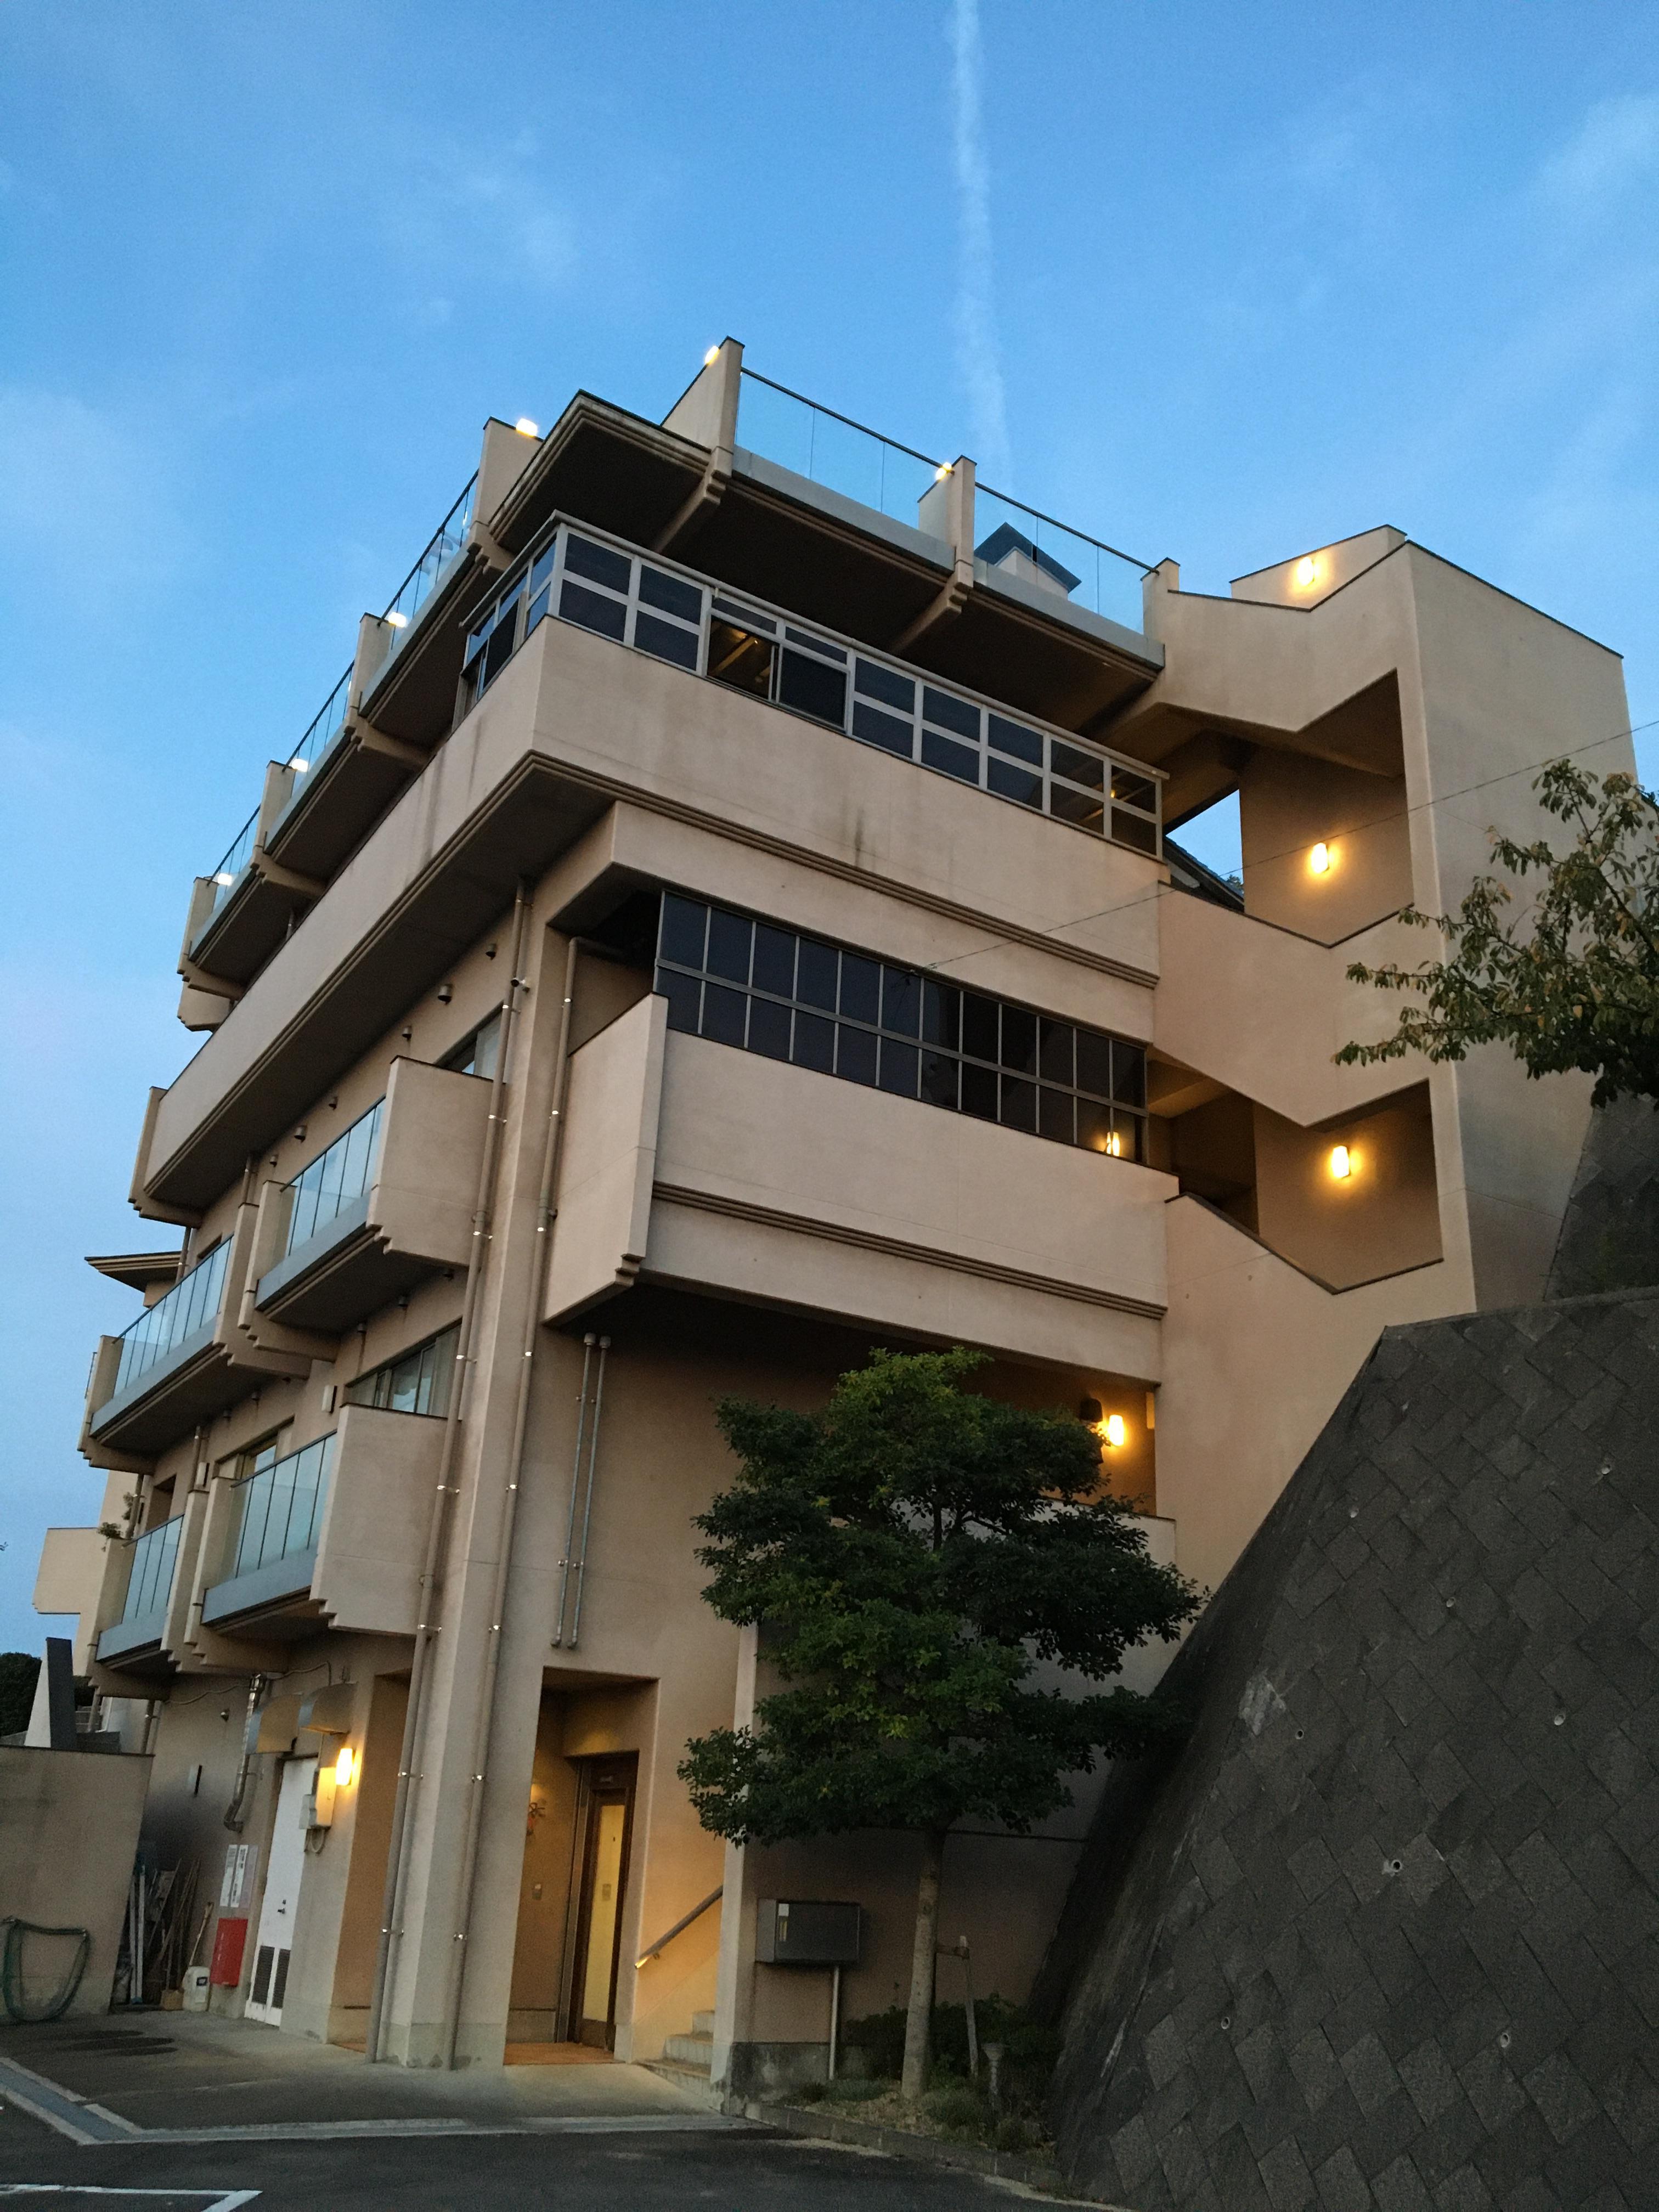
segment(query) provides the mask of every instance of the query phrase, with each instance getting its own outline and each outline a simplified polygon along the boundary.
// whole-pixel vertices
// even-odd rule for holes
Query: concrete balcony
[[[254,1152],[296,1120],[380,1034],[385,1008],[436,981],[511,902],[516,883],[567,857],[573,915],[606,877],[672,881],[730,896],[734,836],[762,859],[771,901],[806,882],[824,901],[784,917],[830,933],[856,908],[874,944],[917,963],[975,951],[982,986],[1132,1035],[1146,1034],[1157,949],[1156,901],[1140,897],[1163,873],[1158,861],[848,739],[843,734],[557,620],[544,621],[345,866],[305,921],[155,1107],[134,1194],[140,1210],[167,1219],[211,1204]]]
[[[187,1640],[196,1667],[247,1666],[251,1645],[273,1650],[324,1627],[383,1634],[412,1634],[416,1620],[427,1510],[435,1486],[445,1425],[442,1419],[347,1403],[334,1429],[254,1477],[210,1486]]]
[[[665,1000],[644,998],[574,1055],[546,1319],[563,1322],[635,1281],[659,1283],[1056,1362],[1157,1380],[1164,1286],[1163,1209],[1177,1188],[1170,1176],[667,1030]]]
[[[296,772],[285,763],[270,763],[259,807],[216,869],[194,883],[179,965],[187,983],[211,992],[228,988],[233,998],[268,961],[325,887],[321,878],[283,864],[267,848],[271,829],[289,802]]]
[[[252,1249],[257,1215],[252,1206],[239,1207],[232,1233],[120,1335],[101,1337],[93,1364],[80,1449],[93,1466],[143,1472],[159,1454],[197,1425],[248,1394],[272,1374],[299,1375],[308,1370],[306,1358],[255,1346],[234,1324],[234,1286],[244,1279]]]
[[[401,1058],[393,1062],[386,1097],[290,1184],[266,1183],[261,1194],[251,1265],[239,1318],[253,1341],[276,1349],[308,1349],[293,1332],[333,1339],[435,1271],[466,1266],[491,1090],[484,1080]]]

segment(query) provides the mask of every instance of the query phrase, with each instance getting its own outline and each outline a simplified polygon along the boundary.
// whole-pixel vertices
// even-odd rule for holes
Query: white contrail
[[[960,260],[956,313],[959,367],[968,391],[979,465],[987,476],[1006,483],[1010,480],[1010,459],[1003,377],[995,332],[989,184],[982,116],[982,58],[978,0],[951,0],[949,34],[953,60],[953,120],[954,160],[959,202]]]

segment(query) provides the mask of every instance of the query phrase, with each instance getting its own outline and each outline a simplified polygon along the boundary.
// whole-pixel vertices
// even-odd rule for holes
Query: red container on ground
[[[212,1986],[234,1988],[240,1984],[248,1925],[246,1917],[221,1917],[216,1928],[210,1964],[210,1980]]]

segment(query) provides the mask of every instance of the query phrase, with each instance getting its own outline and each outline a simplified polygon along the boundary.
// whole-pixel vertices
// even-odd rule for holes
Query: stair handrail
[[[723,1884],[719,1886],[678,1921],[636,1958],[635,1967],[638,1970],[657,1955],[676,1937],[723,1897]]]

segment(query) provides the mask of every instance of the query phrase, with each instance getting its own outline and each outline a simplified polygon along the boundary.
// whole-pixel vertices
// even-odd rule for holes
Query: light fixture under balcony
[[[1353,1157],[1348,1146],[1338,1144],[1333,1147],[1329,1155],[1329,1170],[1334,1179],[1341,1180],[1350,1179],[1353,1172]]]
[[[1309,862],[1310,872],[1319,876],[1330,872],[1333,864],[1331,848],[1327,842],[1321,841],[1314,844],[1310,850]]]
[[[1124,1417],[1119,1413],[1112,1413],[1107,1417],[1103,1424],[1103,1440],[1109,1448],[1121,1448],[1127,1441],[1127,1425]]]

